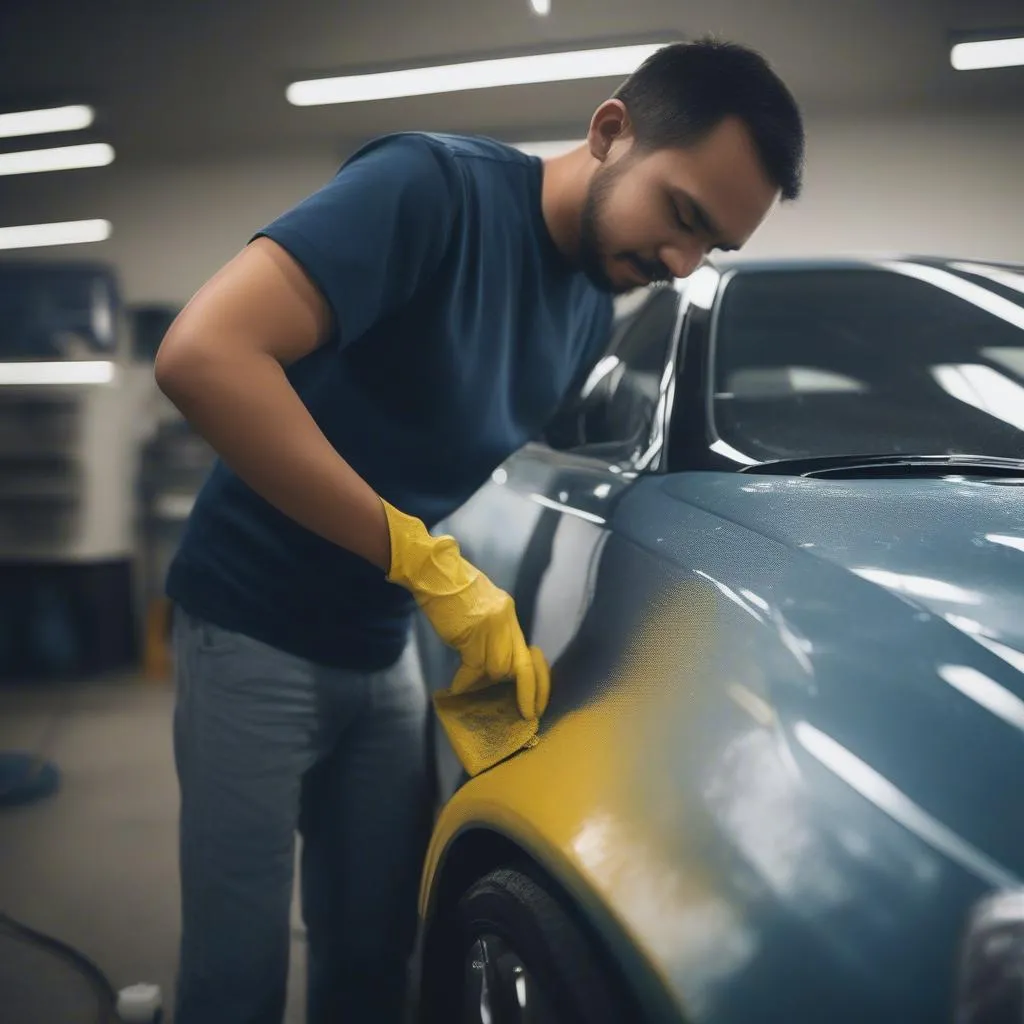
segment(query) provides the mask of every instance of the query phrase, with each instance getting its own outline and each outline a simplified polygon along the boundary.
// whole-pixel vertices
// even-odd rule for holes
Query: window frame
[[[720,322],[729,286],[738,277],[772,275],[786,276],[811,272],[847,273],[853,270],[895,275],[898,271],[869,260],[835,258],[824,260],[771,260],[720,268],[721,275],[710,310],[690,319],[700,322],[687,328],[702,334],[700,342],[703,358],[699,359],[700,403],[703,422],[702,438],[683,438],[677,424],[674,436],[679,437],[687,453],[687,465],[673,465],[674,472],[686,468],[697,468],[742,471],[769,465],[781,460],[757,457],[736,448],[719,433],[715,415],[715,386],[718,362],[718,348],[721,336]],[[907,260],[913,265],[945,270],[948,260],[925,261]],[[1020,273],[1024,265],[1006,264],[1009,269]],[[690,428],[695,427],[691,419]]]
[[[556,455],[573,459],[595,459],[615,466],[618,471],[626,473],[657,472],[663,467],[666,444],[676,389],[676,380],[681,354],[681,339],[684,334],[689,305],[686,279],[679,279],[669,284],[647,287],[648,298],[632,315],[635,319],[627,326],[614,345],[610,344],[583,381],[567,398],[556,418],[577,408],[586,395],[606,374],[595,378],[595,374],[606,360],[616,357],[633,331],[650,311],[649,304],[655,291],[670,290],[676,294],[675,311],[660,369],[657,401],[649,421],[641,432],[639,442],[633,439],[625,439],[620,442],[610,441],[602,445],[600,454],[588,451],[586,445],[564,447],[551,445],[544,436],[540,442]],[[615,367],[609,367],[606,373],[614,372]]]

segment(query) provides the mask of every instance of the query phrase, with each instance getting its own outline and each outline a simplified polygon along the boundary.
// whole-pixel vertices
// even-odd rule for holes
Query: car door
[[[673,395],[673,368],[684,303],[682,287],[654,287],[619,304],[608,348],[577,394],[572,395],[542,437],[511,456],[466,504],[436,529],[456,536],[466,557],[514,597],[527,641],[540,647],[554,667],[570,644],[584,618],[592,594],[595,569],[610,532],[608,526],[615,504],[640,474],[657,468],[667,410]],[[448,686],[459,662],[455,652],[443,646],[421,617],[416,625],[419,653],[428,688],[432,691]],[[440,727],[434,730],[441,797],[449,795],[458,784],[462,772]]]

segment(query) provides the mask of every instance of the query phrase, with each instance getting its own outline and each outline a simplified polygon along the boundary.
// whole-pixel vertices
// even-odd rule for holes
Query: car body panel
[[[421,915],[431,921],[451,850],[476,829],[505,835],[558,880],[643,991],[646,1019],[721,1024],[806,1020],[897,1022],[950,1019],[958,944],[972,905],[989,891],[1017,887],[1024,872],[1024,527],[1024,487],[969,477],[837,480],[715,471],[636,474],[621,461],[584,458],[532,445],[509,460],[471,502],[438,528],[455,533],[468,557],[514,595],[529,639],[552,661],[552,696],[538,744],[468,782],[452,770],[423,875]],[[421,632],[425,668],[431,687],[448,685],[455,659]]]

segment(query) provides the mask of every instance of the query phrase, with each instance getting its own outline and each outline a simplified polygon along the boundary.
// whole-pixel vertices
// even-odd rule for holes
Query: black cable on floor
[[[65,962],[82,972],[93,987],[98,997],[103,1016],[98,1020],[96,1024],[118,1024],[119,1020],[117,1013],[117,992],[105,975],[95,963],[84,954],[68,944],[25,925],[4,912],[0,910],[0,928],[6,929],[17,937],[48,950]]]
[[[5,931],[16,939],[50,952],[84,976],[96,995],[101,1015],[96,1024],[120,1024],[117,1012],[117,992],[106,976],[90,958],[65,942],[31,928],[0,909],[0,931]],[[72,702],[70,691],[65,691],[56,711],[51,714],[32,752],[28,755],[34,764],[27,777],[7,789],[0,787],[0,807],[16,796],[16,791],[28,788],[49,768],[49,759],[58,733],[70,716]]]

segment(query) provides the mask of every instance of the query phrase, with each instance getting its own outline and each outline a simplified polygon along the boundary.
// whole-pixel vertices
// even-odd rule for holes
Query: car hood
[[[764,693],[795,749],[854,777],[891,787],[905,805],[957,843],[953,859],[991,884],[1010,883],[1024,876],[1024,818],[1020,810],[1020,781],[1024,774],[1024,489],[1019,485],[956,479],[829,480],[737,474],[690,475],[667,482],[666,490],[711,514],[735,549],[730,559],[713,562],[721,567],[719,586],[761,604],[749,609],[765,621],[745,658],[758,666]]]
[[[685,487],[686,501],[793,549],[838,566],[885,591],[919,611],[929,613],[976,638],[1009,645],[1020,657],[1009,660],[1024,669],[1024,491],[1019,481],[939,479],[829,480],[790,477],[776,478],[736,474],[713,474],[698,487]]]
[[[727,865],[709,884],[741,922],[724,929],[722,941],[767,950],[800,949],[784,922],[802,921],[809,945],[789,963],[797,971],[801,956],[823,958],[816,996],[824,1005],[841,993],[862,992],[888,1011],[866,1019],[931,1019],[949,1009],[935,980],[952,964],[970,904],[987,890],[1019,886],[1024,874],[1024,816],[1020,797],[1024,762],[1024,488],[980,480],[926,479],[834,480],[691,472],[643,489],[622,509],[621,529],[709,582],[716,595],[705,660],[679,672],[638,735],[631,787],[652,806],[639,820],[659,823],[653,849],[666,849],[666,864]],[[710,1008],[736,990],[665,940],[662,960],[697,1020],[734,1019]],[[687,845],[698,832],[696,805],[708,814],[711,854],[688,855]],[[847,1019],[832,1005],[802,1019]],[[699,637],[688,608],[674,618]],[[668,630],[660,626],[647,632],[664,645]],[[709,994],[706,1014],[697,1007],[704,986]],[[746,967],[731,976],[755,985]],[[877,972],[884,962],[900,963],[899,971]]]
[[[636,480],[614,509],[606,542],[596,549],[591,602],[572,642],[552,667],[552,701],[538,745],[469,781],[446,806],[432,844],[430,864],[435,866],[458,832],[482,825],[516,839],[568,887],[625,962],[636,947],[693,1024],[799,1020],[944,1020],[949,1014],[947,979],[970,903],[990,888],[1013,886],[1024,876],[1024,824],[1019,793],[1024,763],[1024,490],[1014,486],[944,480],[845,481],[697,472]]]

